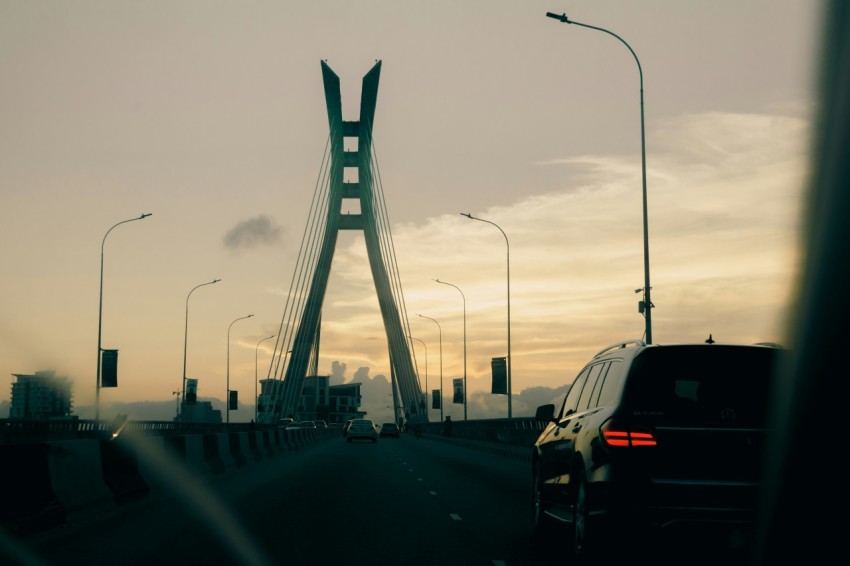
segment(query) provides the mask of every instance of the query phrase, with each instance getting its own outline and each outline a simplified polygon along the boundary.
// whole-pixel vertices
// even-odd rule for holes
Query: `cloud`
[[[648,158],[649,224],[653,295],[654,342],[701,341],[711,332],[719,340],[733,342],[781,341],[785,309],[798,262],[798,210],[807,173],[808,129],[802,118],[767,115],[706,113],[685,115],[665,122],[653,135]],[[469,211],[475,216],[499,224],[509,239],[511,327],[514,394],[535,385],[557,388],[569,383],[590,356],[613,341],[642,337],[644,326],[634,290],[643,284],[640,156],[583,156],[563,162],[580,165],[585,172],[580,183],[541,195],[524,195],[508,205]],[[421,223],[394,226],[393,237],[411,335],[426,342],[431,389],[442,372],[447,392],[453,378],[464,374],[464,304],[456,291],[434,282],[435,277],[459,286],[465,296],[470,409],[476,392],[489,390],[490,358],[506,355],[506,240],[496,228],[453,213],[431,218]],[[334,278],[329,293],[323,313],[323,344],[331,349],[322,355],[371,367],[387,374],[386,341],[364,243],[361,236],[339,244],[334,260]],[[338,338],[360,336],[355,353],[333,346]],[[497,413],[504,400],[489,398],[476,411]],[[432,322],[415,316],[420,313],[438,320],[443,334]],[[418,364],[425,369],[424,352],[418,353]]]
[[[283,229],[274,223],[273,219],[263,214],[256,217],[241,221],[226,233],[223,239],[225,247],[232,250],[251,249],[266,245],[274,245],[281,242]]]
[[[344,384],[344,376],[347,365],[337,361],[333,361],[332,366],[331,373],[329,377],[329,385],[340,385]]]

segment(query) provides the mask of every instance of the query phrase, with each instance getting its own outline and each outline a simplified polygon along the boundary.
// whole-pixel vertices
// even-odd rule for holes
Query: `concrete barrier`
[[[0,525],[15,534],[23,535],[62,525],[65,520],[65,509],[54,492],[51,483],[48,453],[50,448],[46,443],[34,445],[0,445],[0,489],[2,493],[0,509]]]
[[[266,457],[272,458],[279,454],[272,442],[271,431],[264,430],[252,433],[257,437],[260,448]]]
[[[241,438],[246,443],[242,445],[248,446],[248,452],[256,463],[263,459],[263,455],[258,446],[257,439],[257,434],[244,432],[243,433],[239,433]]]
[[[167,437],[156,435],[138,435],[137,441],[142,444],[137,444],[139,472],[150,488],[157,488],[165,482],[165,478],[162,468],[169,465],[173,462],[185,463],[185,444],[174,440]]]
[[[224,464],[225,470],[228,471],[241,467],[245,463],[240,461],[240,453],[233,451],[230,441],[230,435],[226,433],[218,433],[216,436],[218,444],[218,452],[220,457]]]
[[[48,463],[52,490],[65,507],[66,517],[88,514],[100,511],[114,505],[113,494],[104,480],[101,457],[101,446],[97,440],[73,440],[65,441],[48,442]]]
[[[247,465],[247,458],[239,433],[230,433],[227,435],[228,439],[228,449],[238,468]]]
[[[277,429],[272,432],[272,436],[274,440],[274,443],[280,453],[285,453],[291,450],[289,445],[286,440],[285,431],[281,429]]]
[[[219,440],[217,434],[204,434],[202,437],[204,459],[208,466],[210,471],[213,475],[222,474],[227,470],[225,464],[219,453]]]
[[[182,437],[185,444],[185,462],[191,471],[199,475],[208,475],[211,471],[205,457],[203,442],[203,435],[193,434],[191,435],[186,435]]]
[[[259,431],[209,434],[163,435],[128,432],[106,439],[76,439],[39,442],[31,444],[0,444],[0,526],[13,534],[23,535],[57,527],[84,514],[94,513],[147,496],[155,488],[180,489],[179,485],[190,477],[224,473],[277,456],[330,436],[323,431],[305,430],[287,431],[271,429]]]
[[[136,451],[133,445],[127,440],[118,437],[110,440],[99,440],[100,447],[101,467],[104,481],[113,494],[115,503],[119,505],[146,496],[150,488],[140,473]]]

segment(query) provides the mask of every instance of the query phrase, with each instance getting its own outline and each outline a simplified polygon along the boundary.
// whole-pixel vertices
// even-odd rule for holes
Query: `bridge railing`
[[[157,435],[207,434],[229,432],[244,432],[255,430],[274,429],[274,425],[253,425],[249,423],[197,423],[166,421],[140,421],[117,419],[111,421],[74,419],[38,420],[14,419],[0,419],[0,444],[15,444],[37,442],[52,440],[65,440],[109,437],[118,432],[131,431]]]
[[[139,421],[119,419],[111,421],[102,421],[78,419],[46,420],[0,419],[0,444],[15,444],[45,441],[91,438],[107,438],[118,432],[133,431],[156,435],[207,434],[229,432],[245,432],[253,430],[272,430],[276,425],[243,423],[194,423],[171,421]],[[548,422],[529,417],[498,419],[460,420],[453,422],[451,435],[456,438],[519,446],[532,445]],[[444,435],[444,425],[441,421],[424,424],[423,433],[431,435]]]
[[[531,446],[545,427],[549,421],[537,419],[533,417],[468,420],[452,421],[451,436],[456,438],[520,446]],[[445,426],[443,422],[426,423],[423,430],[426,434],[439,435],[445,435]]]

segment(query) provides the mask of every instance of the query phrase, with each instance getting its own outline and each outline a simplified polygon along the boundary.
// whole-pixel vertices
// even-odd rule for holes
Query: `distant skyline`
[[[382,61],[374,137],[412,335],[428,344],[428,389],[439,386],[438,330],[415,313],[435,318],[443,327],[443,396],[450,401],[452,379],[463,375],[463,306],[456,290],[432,281],[437,278],[460,287],[466,298],[469,395],[479,403],[469,418],[506,416],[506,398],[490,396],[490,359],[506,355],[505,241],[495,228],[460,216],[466,212],[497,223],[510,239],[513,387],[515,399],[526,390],[563,388],[592,354],[611,343],[643,336],[636,291],[643,284],[638,73],[633,57],[611,36],[545,18],[548,11],[611,30],[627,40],[641,60],[644,76],[654,343],[706,340],[710,333],[717,342],[782,342],[799,261],[800,206],[806,182],[820,4],[801,0],[594,2],[487,1],[255,2],[62,3],[36,0],[0,3],[0,263],[0,408],[7,406],[14,374],[50,370],[72,378],[75,407],[94,406],[100,249],[105,232],[119,221],[152,212],[151,218],[117,227],[104,248],[103,347],[119,349],[119,388],[101,391],[101,415],[108,419],[120,407],[147,401],[173,404],[182,380],[186,294],[200,282],[222,280],[193,294],[189,306],[186,376],[199,378],[199,397],[224,400],[228,324],[251,312],[255,317],[232,328],[230,380],[244,406],[253,397],[255,372],[265,378],[274,342],[257,342],[277,333],[328,131],[319,62],[324,59],[341,78],[344,119],[357,119],[361,79],[377,59]],[[345,366],[344,378],[389,376],[386,341],[361,233],[345,233],[339,239],[323,310],[320,374],[333,374],[335,361]],[[421,381],[425,376],[425,350],[414,340]],[[463,406],[446,403],[445,413],[460,419]],[[515,417],[534,410],[514,403]],[[252,418],[244,408],[231,422]]]

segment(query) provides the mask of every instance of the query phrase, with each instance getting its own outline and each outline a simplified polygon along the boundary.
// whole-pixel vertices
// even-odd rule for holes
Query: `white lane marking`
[[[507,566],[507,562],[506,562],[502,560],[493,560],[492,563],[495,566]]]
[[[458,521],[462,520],[460,516],[460,515],[453,513],[449,515],[453,520]]]
[[[418,479],[417,477],[417,481],[421,481],[419,482],[423,481],[423,478],[419,477]]]
[[[437,494],[437,492],[435,491],[430,491],[429,493],[434,496],[438,495]]]

